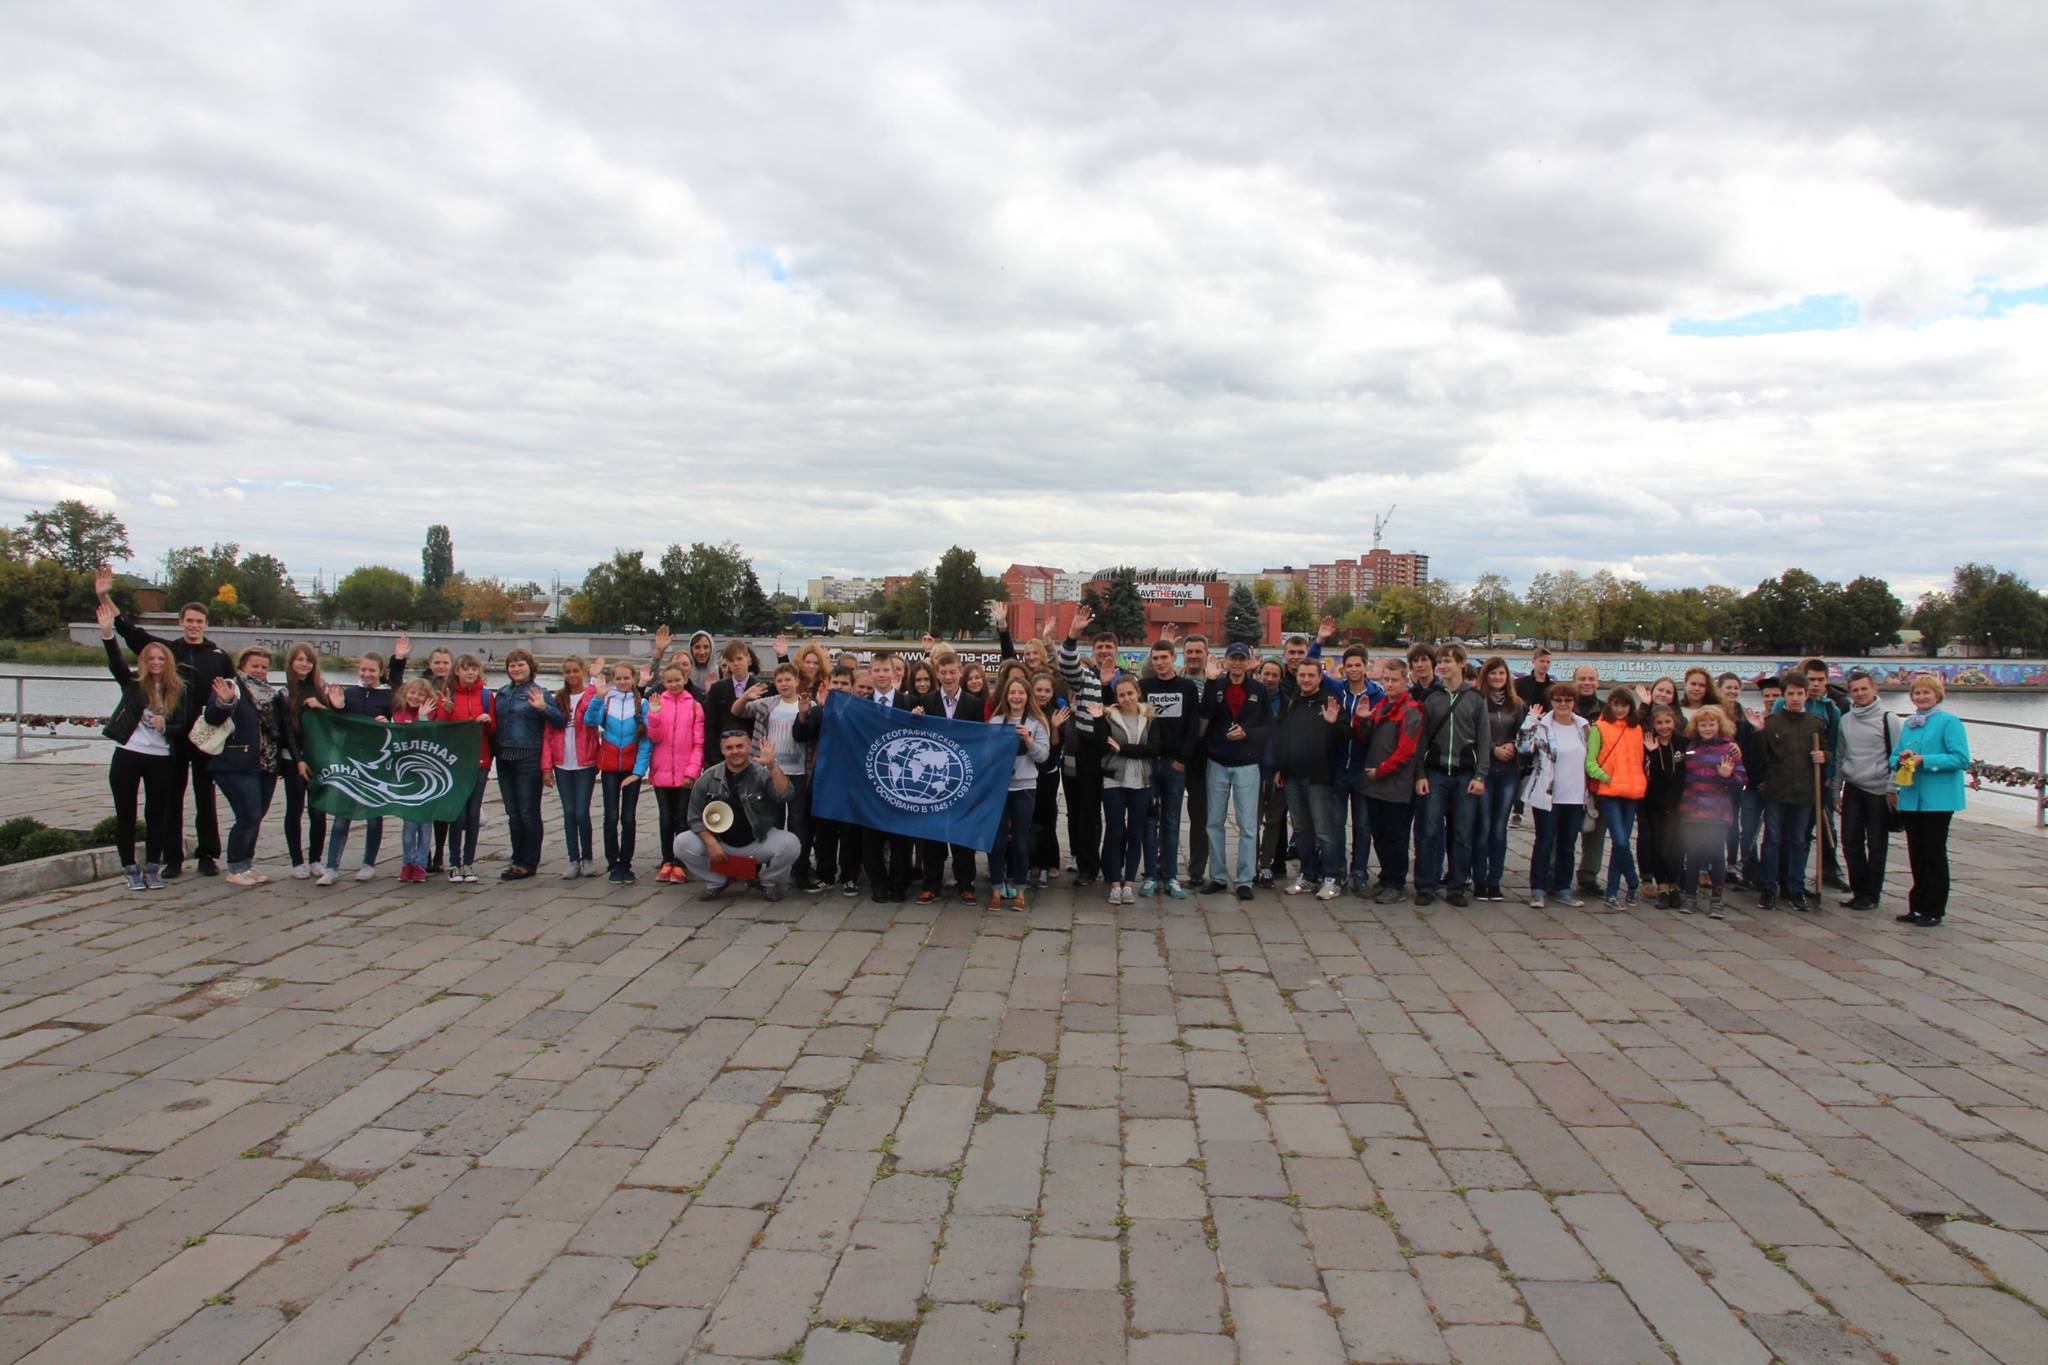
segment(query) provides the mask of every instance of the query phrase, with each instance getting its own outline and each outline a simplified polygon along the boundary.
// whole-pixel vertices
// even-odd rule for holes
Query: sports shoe
[[[148,864],[143,871],[143,881],[145,889],[164,889],[165,884],[158,864]]]
[[[1698,913],[1699,907],[1697,894],[1679,898],[1676,905],[1672,907],[1682,914],[1691,915]]]
[[[563,880],[570,880],[579,878],[582,874],[582,864],[579,860],[570,859],[565,868],[558,876]]]
[[[1296,896],[1308,893],[1315,889],[1314,884],[1304,878],[1298,876],[1295,880],[1290,883],[1285,890],[1285,895]]]
[[[222,877],[222,881],[226,884],[242,887],[249,887],[257,884],[255,879],[249,872],[231,872]]]
[[[1221,894],[1227,892],[1231,889],[1229,885],[1220,879],[1211,878],[1201,884],[1198,889],[1200,894]]]
[[[938,892],[926,889],[919,892],[916,897],[916,903],[921,905],[934,903],[940,898]]]
[[[1639,891],[1637,887],[1631,886],[1626,893],[1625,906],[1629,908],[1636,908],[1639,900]]]
[[[1253,888],[1249,885],[1237,885],[1234,894],[1238,900],[1248,902],[1254,899]]]
[[[1021,890],[1016,890],[1010,900],[1009,907],[1012,911],[1023,912],[1029,909],[1025,892]]]
[[[160,874],[163,880],[167,881],[179,879],[183,873],[182,863],[167,863],[160,866]]]
[[[293,880],[306,880],[315,875],[312,866],[306,863],[300,863],[293,866],[290,875]]]
[[[1458,908],[1465,908],[1469,903],[1466,894],[1460,889],[1446,894],[1444,900],[1447,905]]]
[[[618,879],[621,884],[632,885],[637,884],[638,879],[636,874],[630,866],[620,869]]]
[[[1572,908],[1584,908],[1586,901],[1574,892],[1567,892],[1559,895],[1556,902],[1561,906]]]
[[[134,864],[128,864],[123,866],[123,876],[126,887],[131,890],[143,890],[148,888],[141,868]]]
[[[1725,902],[1720,898],[1713,898],[1710,902],[1707,912],[1709,918],[1715,920],[1724,920],[1726,916]]]
[[[335,868],[323,866],[314,884],[319,887],[328,887],[333,886],[337,878]]]
[[[1547,904],[1546,894],[1540,891],[1536,891],[1531,893],[1528,903],[1532,909],[1541,909],[1546,908]]]
[[[1417,890],[1412,901],[1417,907],[1425,907],[1434,903],[1435,897],[1432,892]]]
[[[1621,902],[1619,896],[1614,894],[1610,894],[1604,897],[1604,907],[1611,912],[1621,908]]]
[[[1189,894],[1183,887],[1178,879],[1169,879],[1165,884],[1164,891],[1166,896],[1173,899],[1187,899]]]
[[[1142,881],[1137,892],[1138,896],[1144,899],[1152,899],[1158,895],[1158,883],[1156,879],[1148,877]]]
[[[449,863],[446,868],[446,881],[451,884],[461,884],[464,880],[463,869],[459,864]]]
[[[203,877],[216,876],[220,874],[220,865],[216,858],[202,856],[198,859],[197,866],[198,874]]]
[[[606,875],[607,881],[613,884],[618,884],[623,882],[624,878],[624,874],[621,869],[613,868],[608,871]]]
[[[1807,896],[1800,894],[1794,894],[1788,898],[1789,908],[1796,912],[1803,913],[1809,913],[1813,907]]]
[[[861,892],[857,880],[849,879],[841,883],[840,891],[843,896],[851,898],[857,898]]]
[[[1934,927],[1940,925],[1943,921],[1942,917],[1930,916],[1916,912],[1909,912],[1895,917],[1895,921],[1920,927]]]
[[[1406,898],[1405,888],[1392,886],[1387,886],[1379,889],[1373,897],[1375,903],[1384,905],[1398,903]]]
[[[1844,908],[1854,911],[1867,911],[1877,908],[1878,902],[1875,898],[1859,896],[1853,896],[1839,902]]]
[[[1335,878],[1324,878],[1316,894],[1317,899],[1326,901],[1335,899],[1342,894],[1341,886]]]
[[[1107,904],[1114,906],[1123,905],[1123,889],[1119,884],[1110,883],[1107,894]]]
[[[1769,911],[1776,909],[1776,898],[1773,892],[1766,890],[1759,893],[1758,904],[1760,910]]]
[[[375,879],[377,872],[374,864],[364,864],[355,875],[355,880],[359,882],[365,882]]]
[[[1276,883],[1275,874],[1270,870],[1261,870],[1255,880],[1259,889],[1271,889]]]

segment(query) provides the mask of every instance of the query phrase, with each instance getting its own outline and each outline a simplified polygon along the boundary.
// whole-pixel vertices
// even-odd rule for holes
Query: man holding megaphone
[[[729,724],[718,739],[721,764],[702,773],[692,790],[687,829],[676,835],[673,853],[704,886],[703,899],[722,897],[732,880],[755,880],[766,900],[777,901],[785,894],[802,847],[797,836],[781,827],[783,810],[794,786],[777,765],[768,741],[764,738],[757,754],[748,727]]]

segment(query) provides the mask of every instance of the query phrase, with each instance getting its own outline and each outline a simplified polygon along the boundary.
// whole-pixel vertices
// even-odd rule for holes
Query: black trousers
[[[327,823],[326,813],[309,805],[307,781],[300,777],[295,765],[286,764],[281,775],[286,794],[285,837],[290,861],[294,867],[304,864],[317,864],[323,861]],[[437,822],[437,829],[443,828],[442,822]]]
[[[136,857],[138,788],[142,796],[145,862],[161,865],[179,830],[172,817],[172,783],[174,776],[174,759],[168,755],[148,755],[116,747],[109,769],[109,781],[116,815],[116,848],[124,867],[138,865]]]
[[[950,846],[939,841],[921,840],[917,843],[923,889],[936,894],[943,890],[947,860],[950,854],[956,888],[972,889],[975,881],[976,858],[974,848],[963,846]]]
[[[209,771],[210,756],[198,749],[185,739],[179,739],[172,745],[173,787],[169,795],[171,806],[169,817],[173,837],[166,851],[166,866],[182,866],[182,836],[185,790],[189,783],[194,810],[195,857],[218,859],[223,851],[217,809],[217,793]]]
[[[1405,886],[1410,834],[1413,822],[1412,803],[1398,803],[1367,796],[1367,812],[1375,858],[1379,866],[1378,886],[1399,891]]]
[[[630,871],[635,853],[637,830],[637,806],[641,783],[625,781],[633,774],[623,771],[602,771],[600,775],[603,805],[604,845],[608,870],[614,872]]]
[[[668,787],[658,786],[652,787],[656,808],[660,849],[660,860],[663,865],[679,864],[674,846],[675,837],[687,828],[687,815],[692,788],[677,785]]]
[[[1185,795],[1187,815],[1182,828],[1188,852],[1188,869],[1187,883],[1190,887],[1199,885],[1206,879],[1209,865],[1207,766],[1206,753],[1198,752],[1187,762]],[[1168,870],[1167,876],[1177,875],[1176,870]]]
[[[865,867],[871,896],[877,898],[890,897],[899,899],[907,895],[912,875],[912,843],[910,839],[863,827],[859,830],[862,862]]]
[[[1874,901],[1881,896],[1888,858],[1888,828],[1889,802],[1886,794],[1865,792],[1852,784],[1845,784],[1839,824],[1849,883],[1854,896]]]
[[[1947,844],[1953,812],[1944,811],[1901,811],[1913,881],[1909,895],[1909,909],[1914,913],[1936,919],[1944,918],[1950,887],[1950,874]]]
[[[854,828],[818,815],[814,811],[810,818],[811,855],[813,873],[818,880],[828,883],[855,879],[858,873],[855,847],[850,840],[843,841],[843,832],[849,832]]]
[[[1065,778],[1069,844],[1080,879],[1093,879],[1101,875],[1101,854],[1103,839],[1103,806],[1100,755],[1092,751],[1092,741],[1077,737],[1074,753],[1076,771]]]
[[[1056,872],[1060,866],[1060,851],[1058,833],[1058,800],[1062,776],[1060,764],[1054,763],[1039,772],[1032,817],[1030,865],[1034,871]]]

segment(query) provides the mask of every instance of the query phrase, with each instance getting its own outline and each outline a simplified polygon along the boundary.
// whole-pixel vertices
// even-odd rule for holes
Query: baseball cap
[[[1251,653],[1248,646],[1243,641],[1235,641],[1230,644],[1226,650],[1226,657],[1233,658],[1249,658]]]

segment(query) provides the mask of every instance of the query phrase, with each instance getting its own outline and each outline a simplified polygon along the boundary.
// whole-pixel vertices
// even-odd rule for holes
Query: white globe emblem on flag
[[[876,792],[891,805],[910,813],[932,813],[944,811],[964,797],[972,785],[973,763],[965,748],[948,739],[911,729],[896,729],[881,736],[868,747],[865,766]]]

